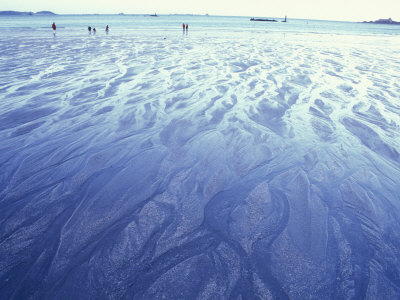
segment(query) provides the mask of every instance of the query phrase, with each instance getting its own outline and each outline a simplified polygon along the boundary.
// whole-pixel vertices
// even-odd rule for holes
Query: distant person
[[[105,29],[106,33],[110,32],[109,31],[109,26],[107,24]]]
[[[183,22],[182,27],[184,31],[185,29],[185,24]]]
[[[97,29],[93,28],[93,34],[96,34],[96,30]]]
[[[53,32],[54,37],[56,34],[56,27],[55,22],[53,22],[52,26]]]
[[[91,31],[92,29],[89,25],[88,30],[89,34],[91,34]]]
[[[186,32],[188,29],[188,24],[186,24]]]

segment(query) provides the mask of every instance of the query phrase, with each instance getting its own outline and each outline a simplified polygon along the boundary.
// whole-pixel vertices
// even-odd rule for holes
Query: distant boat
[[[157,17],[159,16],[155,13],[150,15],[152,17]]]
[[[277,20],[271,19],[256,18],[251,18],[250,21],[257,21],[272,22],[277,22]]]

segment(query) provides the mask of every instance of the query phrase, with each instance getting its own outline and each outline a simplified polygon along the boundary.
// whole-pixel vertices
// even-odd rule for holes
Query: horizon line
[[[126,13],[122,12],[118,13],[56,13],[52,11],[47,10],[43,10],[35,12],[31,11],[22,11],[7,10],[0,11],[0,15],[1,16],[6,16],[3,14],[1,12],[10,12],[25,13],[29,14],[31,13],[34,15],[27,15],[32,16],[38,15],[43,16],[66,16],[83,15],[81,16],[88,15],[86,16],[99,15],[132,16],[149,16],[155,13]],[[164,13],[158,14],[156,13],[157,16],[199,16],[222,17],[240,17],[247,18],[258,17],[262,18],[266,17],[271,18],[283,19],[286,17],[267,16],[247,15],[249,16],[241,15],[226,15],[203,13],[197,13],[199,14],[191,13]],[[286,19],[298,20],[319,21],[342,22],[358,23],[359,22],[368,22],[373,20],[364,20],[360,21],[350,20],[321,19],[316,19],[300,17],[295,17],[291,18],[289,17]],[[37,14],[41,12],[47,12],[52,14]],[[10,16],[22,16],[20,15],[7,15]],[[380,18],[375,20],[382,19]]]

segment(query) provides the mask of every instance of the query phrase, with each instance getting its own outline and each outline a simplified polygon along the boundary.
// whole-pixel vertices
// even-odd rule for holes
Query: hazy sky
[[[34,11],[49,10],[59,14],[79,13],[111,13],[144,14],[157,12],[159,14],[179,13],[229,15],[248,16],[279,17],[286,15],[290,18],[341,20],[357,21],[368,20],[375,20],[379,18],[390,18],[400,21],[400,0],[230,0],[204,0],[198,1],[186,0],[0,0],[0,10]]]

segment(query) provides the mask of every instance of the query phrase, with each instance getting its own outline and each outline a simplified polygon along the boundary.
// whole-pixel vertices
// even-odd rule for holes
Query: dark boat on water
[[[271,19],[256,18],[251,18],[250,21],[257,21],[272,22],[277,22],[277,20]]]

